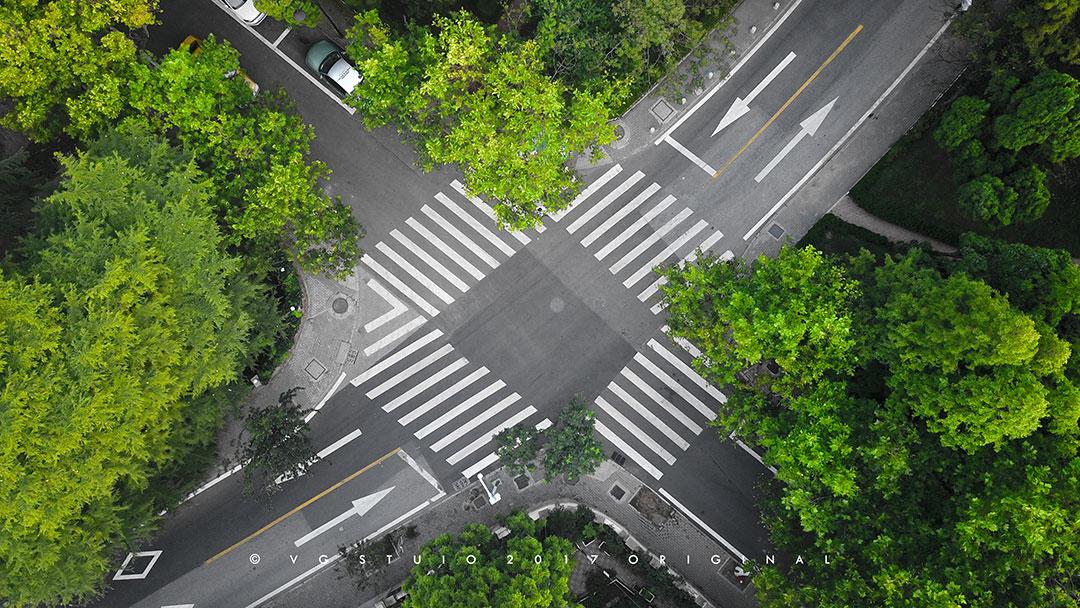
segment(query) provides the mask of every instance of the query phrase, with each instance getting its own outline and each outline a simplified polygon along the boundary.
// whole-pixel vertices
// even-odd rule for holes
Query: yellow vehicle
[[[186,37],[178,48],[189,51],[193,55],[198,55],[202,50],[202,40],[193,34]],[[232,78],[236,76],[240,76],[251,90],[254,96],[259,92],[259,86],[254,80],[249,77],[247,73],[241,69],[234,72],[225,74],[225,78]]]

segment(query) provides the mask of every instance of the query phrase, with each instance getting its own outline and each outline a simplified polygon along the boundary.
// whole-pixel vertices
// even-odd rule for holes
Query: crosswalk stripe
[[[536,430],[540,431],[544,431],[554,425],[551,420],[547,418],[545,418],[535,426]]]
[[[456,371],[465,366],[469,362],[463,356],[449,365],[441,369],[404,393],[382,407],[385,412],[391,412]]]
[[[389,356],[377,362],[351,381],[351,385],[358,386],[396,363],[444,334],[440,329],[435,329],[412,342]]]
[[[704,220],[700,220],[691,227],[635,272],[628,278],[623,283],[625,287],[629,288],[639,281],[661,264],[673,253],[686,243],[692,237],[705,228],[709,224]]]
[[[439,192],[435,194],[435,198],[454,214],[458,216],[465,223],[508,256],[513,256],[514,250],[501,239],[481,224],[443,193]]]
[[[439,311],[422,297],[386,269],[368,254],[364,254],[361,261],[397,289],[431,317],[437,316]]]
[[[485,367],[481,367],[433,397],[423,404],[397,420],[403,426],[407,425],[436,407],[446,400],[477,380],[487,374],[489,370]]]
[[[725,250],[719,257],[720,261],[726,262],[731,260],[735,257],[731,250]]]
[[[612,444],[656,479],[658,480],[664,475],[661,471],[653,465],[638,452],[609,429],[598,419],[595,423],[595,429]]]
[[[632,421],[630,420],[617,409],[612,406],[602,397],[598,396],[595,401],[599,407],[640,441],[664,460],[668,465],[672,465],[676,460],[674,456],[654,440]]]
[[[695,383],[720,403],[726,403],[728,398],[718,389],[708,382],[690,367],[654,339],[650,339],[648,344],[654,350]]]
[[[581,244],[586,247],[591,246],[594,241],[605,233],[619,221],[642,204],[660,189],[659,184],[653,183],[643,191],[636,196],[628,203],[620,208],[600,225],[596,228],[582,240]]]
[[[612,202],[619,198],[645,176],[641,171],[637,171],[604,197],[597,203],[587,210],[573,222],[567,226],[567,231],[572,234],[579,228],[589,221]]]
[[[679,266],[691,263],[697,259],[697,250],[705,252],[723,236],[721,232],[715,231],[701,243],[680,260]],[[660,277],[640,294],[638,296],[639,301],[643,302],[657,292],[660,286],[667,283],[667,277]]]
[[[668,207],[676,200],[674,196],[668,195],[659,203],[635,221],[614,239],[593,255],[598,260],[602,260],[630,237],[637,232],[645,225]]]
[[[502,380],[499,379],[457,405],[417,431],[413,434],[420,440],[444,425],[451,420],[479,403],[505,386],[505,384]]]
[[[434,244],[436,248],[462,268],[477,280],[482,280],[485,275],[478,270],[474,265],[451,248],[441,239],[412,217],[409,217],[405,222],[425,239]]]
[[[499,458],[497,453],[493,452],[490,453],[479,461],[463,471],[462,475],[468,479],[470,479],[482,471],[489,466],[495,463]]]
[[[429,206],[425,204],[421,209],[424,213],[438,225],[442,227],[452,236],[474,254],[486,263],[493,269],[497,268],[499,264],[496,259],[489,254],[468,237]]]
[[[579,193],[571,203],[564,209],[551,215],[551,219],[558,222],[608,182],[622,171],[621,165],[617,164],[613,166],[600,177],[588,185],[583,191]]]
[[[700,434],[703,428],[692,420],[666,398],[643,380],[629,368],[624,367],[620,373],[625,377],[640,390],[677,420],[685,426],[696,435]]]
[[[689,446],[687,442],[665,423],[619,385],[612,381],[608,387],[612,392],[628,405],[643,418],[649,422],[670,440],[685,451]]]
[[[481,199],[475,196],[469,195],[461,182],[455,179],[451,183],[452,187],[460,193],[464,197],[471,201],[479,209],[493,221],[498,225],[498,219],[492,207]],[[529,237],[523,233],[518,231],[509,231],[514,238],[524,245],[527,245],[530,241]]]
[[[364,348],[363,353],[367,357],[389,346],[419,327],[426,323],[427,319],[421,316],[417,316],[405,324],[397,328],[385,336],[368,346]]]
[[[432,444],[431,449],[434,451],[439,451],[493,417],[495,415],[520,399],[520,395],[516,393],[512,393],[473,418],[463,425],[441,439]]]
[[[444,290],[436,284],[429,278],[418,270],[410,263],[383,241],[376,243],[376,248],[409,274],[437,297],[447,304],[453,303],[454,299]]]
[[[437,260],[406,236],[396,229],[392,229],[391,235],[410,250],[439,274],[445,278],[460,291],[463,293],[469,290],[468,285],[454,274]]]
[[[448,458],[447,461],[450,465],[454,465],[471,454],[484,445],[492,441],[495,436],[504,430],[517,424],[538,411],[531,405],[510,418],[486,433]]]
[[[364,332],[370,333],[408,310],[408,308],[396,297],[378,282],[373,279],[369,279],[367,283],[368,287],[374,291],[391,305],[391,310],[364,325]],[[365,355],[369,354],[365,350]]]
[[[664,236],[680,224],[692,214],[692,210],[688,208],[684,208],[675,216],[668,220],[665,224],[648,236],[609,268],[613,274],[618,274],[631,262],[660,240]]]
[[[686,339],[678,336],[670,336],[670,327],[666,324],[661,327],[661,332],[669,335],[669,338],[673,339],[676,343],[689,353],[695,358],[700,358],[704,355],[699,349]]]
[[[658,379],[695,408],[700,413],[710,420],[716,419],[716,412],[708,408],[703,402],[690,392],[673,378],[641,353],[635,353],[634,359],[654,376]]]
[[[412,375],[453,351],[453,347],[449,344],[445,344],[436,351],[426,356],[387,380],[377,387],[366,393],[366,396],[370,399],[374,399],[381,395]]]

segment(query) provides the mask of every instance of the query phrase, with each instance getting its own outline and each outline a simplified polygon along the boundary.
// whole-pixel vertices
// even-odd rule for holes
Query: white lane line
[[[669,465],[673,465],[676,459],[671,453],[661,446],[632,421],[611,405],[603,398],[603,397],[597,396],[595,402],[600,408],[646,446],[658,455]]]
[[[627,265],[651,247],[677,226],[692,215],[692,210],[688,208],[684,208],[675,216],[670,219],[658,229],[648,236],[641,242],[608,269],[614,274],[619,274]]]
[[[462,196],[469,200],[498,226],[498,219],[492,207],[481,199],[475,196],[469,195],[461,182],[455,179],[451,183],[452,187]],[[517,231],[508,231],[511,235],[523,245],[527,245],[531,240],[528,236],[521,232]]]
[[[468,285],[454,274],[442,264],[406,236],[396,229],[392,229],[391,235],[410,250],[439,274],[445,278],[456,288],[463,293],[469,290]]]
[[[432,293],[446,304],[452,304],[455,300],[449,294],[416,268],[412,264],[382,241],[376,243],[376,248],[409,274]]]
[[[477,280],[482,280],[485,275],[480,272],[475,266],[451,248],[441,239],[412,217],[409,217],[405,222],[424,238],[436,246],[437,249],[452,260]]]
[[[635,353],[634,359],[648,371],[682,398],[710,421],[716,418],[716,412],[706,407],[704,403],[680,384],[673,378],[641,353]]]
[[[758,50],[770,39],[774,32],[778,30],[803,0],[795,0],[782,16],[764,34],[740,59],[732,68],[730,72],[692,106],[690,110],[680,118],[654,141],[654,145],[659,145],[671,133],[679,127],[716,93],[725,83],[729,81]]]
[[[422,477],[436,490],[441,494],[442,490],[438,482],[432,474],[423,468],[404,450],[398,450],[398,456],[400,457],[415,471]]]
[[[671,195],[667,195],[662,201],[639,218],[615,238],[593,255],[598,260],[602,260],[630,237],[637,232],[645,225],[672,204],[676,199]]]
[[[368,254],[364,254],[361,261],[408,298],[431,317],[437,316],[439,312],[437,309],[386,269]]]
[[[700,527],[735,555],[739,559],[744,563],[748,560],[745,555],[739,551],[725,539],[681,503],[675,499],[672,495],[662,488],[658,488],[659,493],[686,515]]]
[[[332,387],[312,409],[312,410],[305,415],[304,421],[309,422],[328,401],[337,390],[346,377],[346,373],[342,372]]]
[[[499,265],[495,258],[491,256],[433,209],[425,204],[422,208],[423,212],[438,225],[442,227],[446,231],[474,254],[494,269]]]
[[[715,231],[694,249],[681,259],[679,263],[680,267],[697,259],[698,250],[705,252],[723,236],[721,232]],[[638,299],[643,302],[657,292],[660,286],[667,283],[667,277],[660,277],[655,281],[640,294],[638,295]],[[659,310],[654,311],[659,313]]]
[[[592,195],[594,193],[622,171],[621,165],[616,164],[593,182],[588,185],[582,192],[578,194],[575,198],[566,208],[551,215],[551,219],[557,222],[559,221]]]
[[[689,443],[687,442],[665,423],[631,395],[625,389],[613,382],[607,386],[610,390],[627,404],[637,413],[655,427],[682,450],[688,449]]]
[[[397,328],[385,336],[368,346],[364,348],[364,355],[368,357],[396,342],[424,324],[427,319],[419,315],[407,323]]]
[[[499,458],[497,453],[493,452],[487,455],[476,463],[465,469],[462,473],[465,478],[470,479],[478,473],[482,471],[489,466],[495,463]]]
[[[379,283],[373,279],[369,279],[367,285],[381,297],[391,305],[391,310],[364,325],[364,332],[370,333],[408,310],[404,304]],[[369,354],[365,350],[365,355]]]
[[[449,365],[441,369],[427,378],[421,383],[414,386],[382,407],[383,410],[388,413],[399,407],[421,393],[469,363],[463,356]]]
[[[291,28],[286,28],[277,38],[273,43],[273,47],[278,47],[282,40],[284,40],[291,31]]]
[[[438,329],[434,330],[423,336],[372,366],[351,381],[354,386],[358,386],[369,379],[380,373],[404,358],[443,335],[442,331]]]
[[[639,181],[644,178],[644,173],[637,171],[605,196],[597,203],[587,210],[574,221],[567,226],[567,231],[572,234],[615,200],[619,198]]]
[[[339,449],[362,435],[361,429],[357,428],[320,451],[317,454],[320,459],[326,458]]]
[[[692,226],[655,256],[631,275],[623,283],[625,287],[629,288],[653,271],[657,267],[682,246],[691,238],[705,228],[709,224],[704,220],[699,220],[696,224]]]
[[[436,430],[440,428],[454,418],[478,404],[485,399],[506,386],[502,379],[497,379],[496,381],[476,393],[443,414],[414,433],[414,436],[418,439],[422,439]]]
[[[761,456],[740,439],[736,437],[734,430],[729,435],[729,440],[733,440],[737,445],[762,465],[771,471],[775,476],[778,472],[777,469],[765,463]]]
[[[662,140],[668,143],[685,157],[703,170],[711,176],[715,174],[715,169],[671,136],[667,136]]]
[[[454,465],[471,454],[484,445],[491,442],[495,436],[504,430],[513,426],[535,413],[537,410],[531,405],[500,424],[454,454],[447,459],[448,464]]]
[[[727,402],[726,396],[718,389],[708,382],[689,366],[683,362],[676,356],[654,339],[650,339],[648,344],[653,350],[659,354],[681,372],[721,404]]]
[[[464,378],[458,381],[453,385],[445,389],[417,408],[397,420],[404,427],[442,403],[448,398],[458,393],[464,388],[477,380],[487,374],[489,370],[485,366],[474,371]]]
[[[454,214],[492,244],[502,251],[505,255],[512,256],[515,251],[501,239],[481,224],[442,192],[438,192],[434,197]]]
[[[420,370],[426,367],[435,361],[445,356],[453,351],[453,347],[449,344],[444,344],[443,346],[408,367],[387,380],[380,385],[366,393],[366,397],[373,400]]]
[[[432,445],[431,449],[436,452],[441,450],[488,420],[520,399],[520,395],[513,393],[490,407],[472,419],[466,424],[458,428]]]
[[[795,194],[833,157],[855,132],[877,109],[937,41],[949,26],[956,14],[950,16],[945,23],[885,91],[825,155],[756,223],[743,235],[743,241],[747,240],[787,202]]]
[[[666,398],[645,382],[636,374],[628,368],[624,367],[621,372],[635,386],[696,435],[700,434],[704,428],[694,422]]]
[[[653,183],[645,190],[632,199],[631,201],[617,210],[614,214],[609,217],[581,241],[582,246],[588,247],[614,225],[632,211],[638,207],[660,189],[659,184]]]
[[[597,431],[612,444],[656,479],[658,480],[664,475],[661,471],[653,465],[638,452],[619,437],[600,421],[596,420],[594,424]]]

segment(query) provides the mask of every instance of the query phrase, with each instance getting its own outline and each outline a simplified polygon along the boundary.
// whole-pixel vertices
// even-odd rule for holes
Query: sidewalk
[[[934,252],[954,255],[958,248],[891,223],[872,215],[857,205],[849,195],[844,195],[828,212],[850,224],[861,227],[882,236],[895,243],[903,243],[916,242],[928,244]]]

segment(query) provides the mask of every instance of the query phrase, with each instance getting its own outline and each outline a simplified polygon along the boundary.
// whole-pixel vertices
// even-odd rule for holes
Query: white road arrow
[[[370,495],[353,501],[353,505],[351,508],[303,536],[294,542],[296,547],[300,547],[325,532],[333,528],[353,516],[363,516],[368,512],[397,486],[393,486]]]
[[[744,115],[749,111],[749,105],[782,71],[789,64],[796,58],[795,52],[790,52],[745,98],[736,97],[732,105],[728,110],[712,133],[713,136],[726,127],[731,124]]]
[[[759,183],[807,136],[814,136],[820,127],[838,99],[837,97],[800,123],[801,130],[755,177],[755,181]]]

